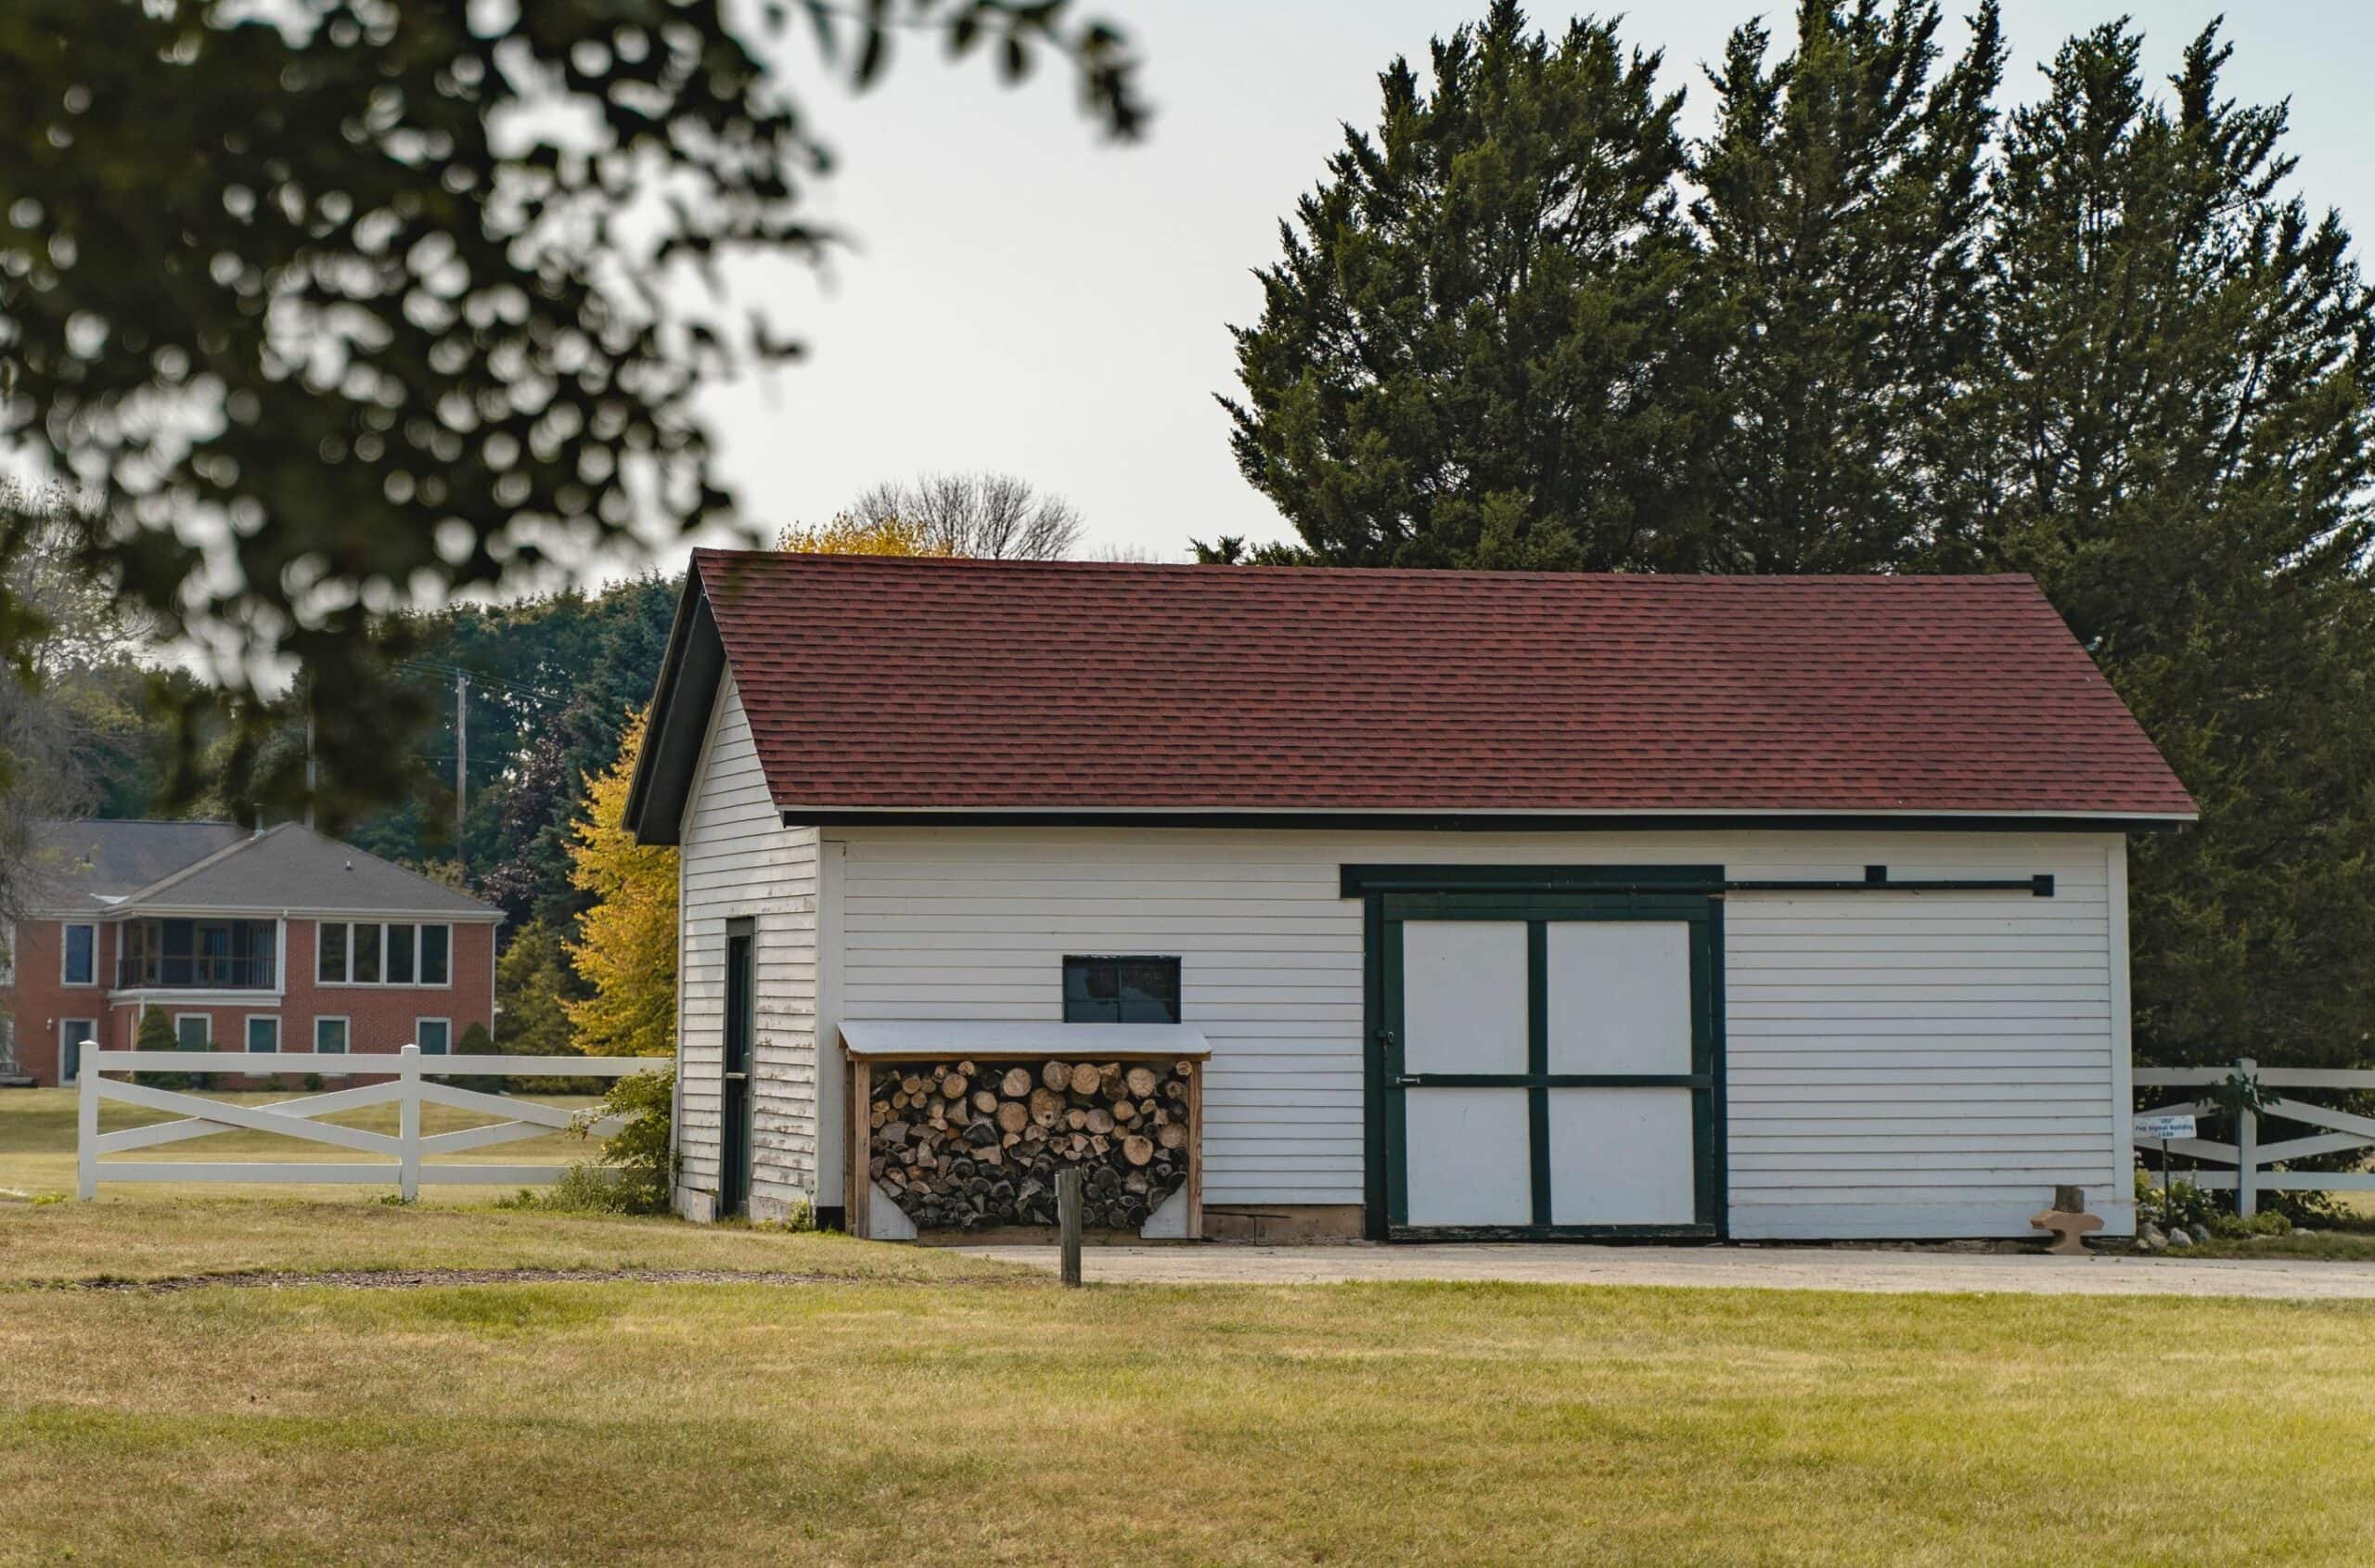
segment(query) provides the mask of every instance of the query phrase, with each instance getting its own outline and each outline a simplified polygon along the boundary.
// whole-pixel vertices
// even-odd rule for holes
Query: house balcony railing
[[[270,990],[276,983],[276,963],[273,956],[159,956],[125,958],[118,964],[117,989]]]

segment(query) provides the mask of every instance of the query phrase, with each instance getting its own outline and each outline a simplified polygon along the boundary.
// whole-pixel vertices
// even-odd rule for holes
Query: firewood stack
[[[1056,1224],[1056,1172],[1069,1165],[1083,1169],[1085,1227],[1136,1229],[1188,1176],[1191,1062],[981,1062],[960,1060],[944,1062],[889,1062],[875,1069],[870,1094],[870,1173],[919,1229],[971,1229],[1006,1224]]]

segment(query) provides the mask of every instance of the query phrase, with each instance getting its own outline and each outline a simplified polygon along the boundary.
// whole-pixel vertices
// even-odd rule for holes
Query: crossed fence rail
[[[2232,1168],[2192,1172],[2189,1177],[2202,1190],[2235,1191],[2239,1215],[2254,1215],[2259,1192],[2278,1190],[2375,1191],[2375,1172],[2362,1170],[2333,1172],[2278,1170],[2272,1167],[2298,1159],[2375,1148],[2375,1118],[2313,1104],[2284,1095],[2236,1111],[2236,1138],[2231,1142],[2198,1137],[2147,1142],[2147,1147]],[[2261,1088],[2375,1092],[2375,1071],[2260,1068],[2253,1059],[2240,1059],[2227,1068],[2136,1069],[2132,1079],[2138,1087],[2219,1089],[2240,1074]],[[2229,1109],[2221,1095],[2213,1093],[2158,1107],[2138,1114],[2208,1113]],[[2268,1143],[2260,1142],[2262,1121],[2280,1119],[2321,1131]]]
[[[259,1106],[240,1105],[107,1076],[131,1073],[257,1073],[260,1057],[241,1052],[102,1051],[86,1042],[79,1073],[78,1193],[84,1200],[95,1198],[99,1182],[394,1184],[404,1200],[414,1199],[422,1185],[538,1185],[558,1179],[561,1167],[549,1163],[424,1164],[425,1158],[518,1141],[571,1126],[574,1114],[561,1108],[430,1080],[417,1045],[405,1045],[393,1057],[278,1052],[268,1058],[270,1072],[346,1075],[389,1073],[387,1080]],[[388,1161],[319,1162],[114,1161],[100,1158],[233,1131],[261,1131],[383,1157]],[[441,1055],[426,1059],[435,1078],[479,1076],[620,1077],[656,1069],[652,1059],[487,1055],[461,1057]],[[181,1119],[103,1134],[98,1125],[100,1104],[108,1100],[181,1114]],[[320,1122],[315,1118],[391,1102],[399,1107],[399,1131],[392,1135]],[[506,1118],[490,1125],[423,1136],[420,1108],[431,1104]],[[608,1137],[624,1125],[622,1116],[604,1116],[587,1125],[590,1136]]]

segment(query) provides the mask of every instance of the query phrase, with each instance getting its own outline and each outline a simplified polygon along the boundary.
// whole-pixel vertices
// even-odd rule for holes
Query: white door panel
[[[1527,1065],[1527,926],[1521,921],[1410,920],[1403,927],[1404,1060],[1407,1073],[1524,1073]]]
[[[1553,1073],[1686,1073],[1691,1071],[1692,1044],[1689,974],[1690,928],[1679,921],[1573,920],[1549,922],[1546,933],[1548,1071]]]
[[[1408,1222],[1415,1226],[1526,1226],[1533,1218],[1527,1089],[1520,1088],[1415,1088],[1406,1093],[1405,1111],[1408,1161]]]
[[[1559,1225],[1688,1225],[1696,1219],[1692,1092],[1686,1088],[1548,1089],[1552,1223]]]

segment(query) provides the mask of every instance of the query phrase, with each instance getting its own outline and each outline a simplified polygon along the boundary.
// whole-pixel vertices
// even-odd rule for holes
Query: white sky
[[[1177,559],[1192,536],[1285,537],[1291,530],[1237,471],[1214,393],[1235,391],[1230,324],[1250,323],[1260,304],[1252,271],[1277,257],[1276,224],[1319,177],[1346,122],[1374,124],[1377,74],[1397,52],[1422,60],[1429,37],[1482,13],[1482,0],[1076,0],[1075,9],[1120,21],[1138,45],[1156,116],[1149,138],[1131,148],[1106,145],[1075,109],[1069,77],[1044,71],[1018,91],[1000,89],[986,58],[952,67],[925,40],[909,38],[884,83],[863,96],[819,79],[805,43],[794,53],[809,122],[838,154],[839,173],[814,191],[808,212],[853,238],[825,279],[786,270],[777,312],[809,343],[810,358],[759,381],[718,389],[709,402],[726,471],[754,524],[824,521],[870,482],[939,469],[999,469],[1071,497],[1088,519],[1092,549],[1120,546]],[[2375,152],[2361,63],[2375,54],[2375,8],[2343,0],[2263,0],[2247,6],[2179,0],[2008,0],[2005,25],[2014,52],[2003,102],[2035,96],[2036,65],[2070,32],[2133,10],[2148,30],[2147,69],[2164,77],[2186,40],[2223,8],[2237,53],[2227,82],[2245,102],[2292,97],[2299,185],[2315,206],[2338,205],[2357,229],[2375,227]],[[1701,69],[1754,7],[1748,0],[1675,0],[1637,6],[1623,30],[1630,42],[1664,49],[1669,81],[1688,86],[1688,128],[1702,133],[1712,109]],[[1790,6],[1764,7],[1786,38]],[[1536,8],[1536,22],[1564,21],[1565,9]],[[1950,22],[1950,50],[1968,34]]]

